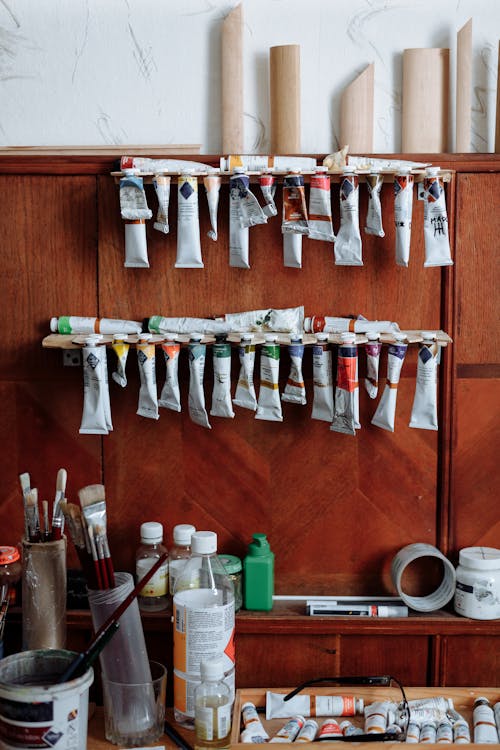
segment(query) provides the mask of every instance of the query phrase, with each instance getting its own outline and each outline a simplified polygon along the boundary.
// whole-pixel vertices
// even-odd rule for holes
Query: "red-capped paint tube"
[[[355,435],[356,421],[356,415],[355,392],[358,387],[357,378],[357,348],[354,334],[342,333],[343,342],[338,349],[337,372],[337,382],[335,392],[335,399],[334,414],[330,430],[346,434]]]

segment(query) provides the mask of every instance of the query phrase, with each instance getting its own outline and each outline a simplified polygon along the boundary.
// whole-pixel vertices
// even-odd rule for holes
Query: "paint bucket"
[[[82,676],[58,685],[57,680],[77,655],[71,651],[42,649],[23,652],[7,657],[0,662],[0,748],[7,750],[25,748],[40,748],[55,747],[59,750],[86,750],[87,740],[89,688],[94,678],[92,667]]]

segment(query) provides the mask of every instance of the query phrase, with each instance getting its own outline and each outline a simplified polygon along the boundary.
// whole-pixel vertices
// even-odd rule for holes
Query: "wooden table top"
[[[114,745],[105,739],[104,726],[104,713],[102,707],[93,707],[89,706],[89,717],[87,741],[87,750],[109,750],[120,746]],[[187,744],[192,747],[194,746],[194,731],[182,728],[174,722],[172,709],[167,709],[166,718],[185,739]],[[165,750],[180,747],[174,741],[164,734],[154,743],[146,747],[166,748]]]

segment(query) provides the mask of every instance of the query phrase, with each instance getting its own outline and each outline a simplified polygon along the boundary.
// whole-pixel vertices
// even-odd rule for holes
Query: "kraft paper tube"
[[[449,72],[449,50],[441,48],[429,49],[405,49],[403,55],[402,116],[402,151],[406,153],[438,153],[447,151],[448,131]]]
[[[374,86],[374,64],[370,64],[351,84],[344,89],[341,100],[340,115],[340,146],[349,145],[349,151],[353,153],[373,153]]]
[[[471,107],[472,85],[472,18],[457,33],[457,62],[456,85],[456,146],[455,151],[459,153],[471,151]]]
[[[495,153],[500,153],[500,41],[499,44],[498,67],[497,90],[496,113],[496,120],[495,143]]]
[[[60,540],[43,543],[30,543],[23,539],[22,606],[22,618],[23,650],[29,650],[46,648],[59,649],[64,648],[66,643],[66,537]]]
[[[244,152],[243,139],[243,62],[242,58],[243,44],[243,14],[241,3],[231,11],[225,19],[222,26],[222,48],[221,52],[222,64],[222,152],[239,154]]]
[[[300,71],[300,45],[295,44],[270,47],[270,102],[271,124],[271,154],[296,154],[301,153],[301,124]]]

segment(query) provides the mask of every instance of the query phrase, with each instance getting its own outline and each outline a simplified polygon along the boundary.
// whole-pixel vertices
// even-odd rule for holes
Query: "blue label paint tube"
[[[419,347],[415,393],[409,426],[415,428],[433,430],[438,430],[437,401],[437,371],[439,359],[440,348],[438,344],[428,340],[423,332],[424,341]]]
[[[302,335],[296,335],[292,334],[290,337],[291,341],[288,350],[290,357],[290,371],[284,391],[282,395],[282,401],[304,405],[307,403],[305,387],[302,372],[302,364],[304,352],[304,346],[302,343]]]
[[[339,265],[362,266],[362,245],[359,224],[359,183],[358,178],[349,167],[343,167],[344,174],[340,186],[340,213],[341,219],[340,228],[334,245],[335,263]]]
[[[236,199],[238,203],[239,217],[240,224],[242,228],[248,228],[257,225],[267,223],[267,217],[254,194],[250,191],[250,181],[248,175],[239,170],[235,170],[236,174],[231,177],[230,184],[230,194],[232,199]]]
[[[387,380],[383,393],[371,422],[378,427],[394,432],[396,404],[397,400],[397,390],[400,378],[401,371],[406,354],[408,345],[401,342],[405,336],[396,334],[395,337],[397,341],[400,336],[399,343],[388,346],[387,375]]]
[[[152,334],[140,334],[139,341],[136,345],[140,379],[140,385],[138,409],[136,413],[141,416],[157,420],[159,416],[156,377],[155,364],[156,360],[155,355],[155,345],[149,342]]]
[[[426,169],[426,174],[424,180],[424,230],[425,258],[424,267],[431,267],[452,265],[448,227],[448,220],[444,188],[439,178],[439,167],[431,167]]]
[[[260,386],[256,416],[256,419],[271,421],[283,421],[281,402],[279,392],[279,379],[280,345],[276,342],[277,336],[268,333],[264,335],[266,343],[263,346],[261,351],[260,370]]]
[[[189,386],[188,407],[191,420],[197,424],[208,429],[211,429],[205,405],[205,400],[203,384],[206,355],[206,345],[201,343],[201,334],[193,333],[190,338],[189,347],[189,374],[190,372]]]
[[[198,195],[198,181],[196,176],[187,173],[180,176],[178,182],[178,206],[177,229],[177,254],[175,268],[204,268],[201,252]]]

